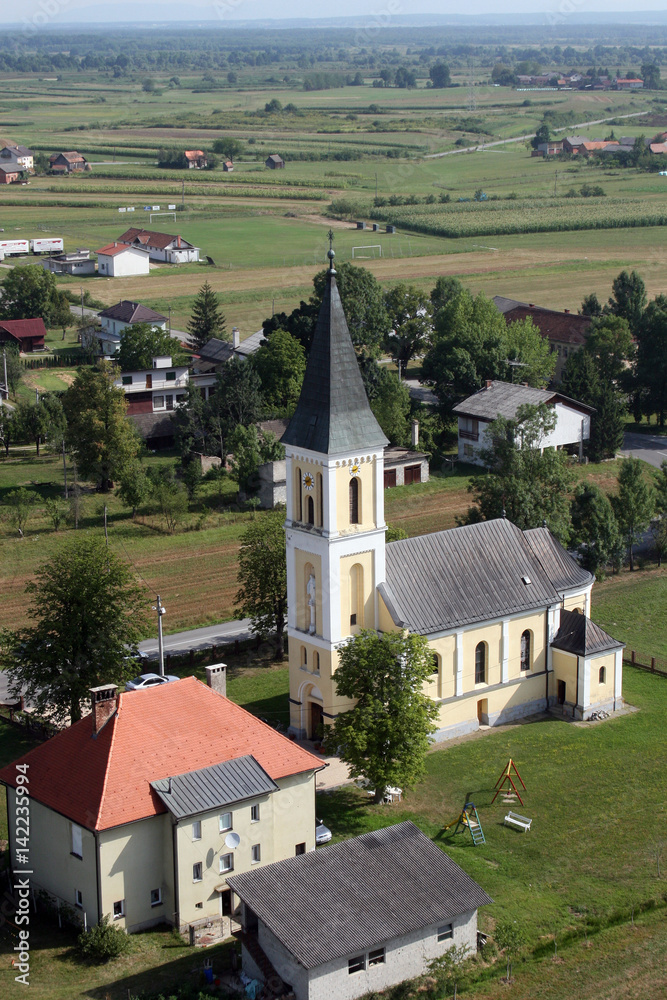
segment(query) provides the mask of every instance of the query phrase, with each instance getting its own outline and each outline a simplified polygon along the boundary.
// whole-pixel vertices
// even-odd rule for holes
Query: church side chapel
[[[546,526],[522,531],[505,518],[385,543],[383,454],[388,443],[369,406],[336,283],[333,252],[330,248],[327,281],[298,405],[282,440],[286,450],[287,490],[286,532],[291,733],[312,739],[353,703],[337,695],[335,677],[339,648],[362,628],[384,631],[405,630],[426,636],[433,653],[433,672],[426,688],[440,708],[436,742],[556,707],[571,718],[586,719],[595,711],[622,708],[622,645],[589,620],[593,577],[566,552]]]

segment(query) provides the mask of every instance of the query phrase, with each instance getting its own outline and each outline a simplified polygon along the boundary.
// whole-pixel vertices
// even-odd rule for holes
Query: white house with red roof
[[[191,677],[149,689],[117,693],[114,684],[91,689],[92,713],[0,771],[0,781],[6,786],[8,814],[13,817],[21,773],[29,774],[31,885],[72,906],[90,926],[105,914],[131,932],[166,921],[183,930],[209,922],[224,923],[233,906],[227,876],[315,849],[315,774],[323,762],[224,696],[224,666],[207,667],[209,686]],[[12,827],[9,844],[10,856],[15,860],[17,845]]]
[[[147,249],[151,260],[173,264],[179,264],[199,261],[200,249],[186,240],[180,235],[167,234],[138,228],[130,228],[120,236],[120,242]]]
[[[115,242],[97,250],[98,274],[112,277],[142,275],[149,273],[149,253],[144,248],[121,242]]]

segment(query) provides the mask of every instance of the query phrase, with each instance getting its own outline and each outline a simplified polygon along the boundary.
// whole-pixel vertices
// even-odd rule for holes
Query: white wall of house
[[[580,441],[587,441],[590,437],[590,426],[591,416],[558,401],[554,406],[557,416],[556,428],[542,442],[542,448],[561,448],[567,445],[579,445]],[[488,432],[489,422],[460,416],[458,422],[458,460],[472,464],[483,465],[480,452],[491,447],[491,443]]]
[[[103,316],[100,316],[100,323],[103,331],[113,334],[120,334],[126,329],[133,324]],[[167,326],[167,320],[161,322],[153,321],[150,323],[151,327],[166,330]]]
[[[189,248],[167,248],[147,247],[149,254],[151,260],[176,264],[199,261],[199,248],[195,247]]]
[[[110,256],[103,254],[98,254],[98,274],[110,277],[141,275],[149,273],[149,258],[146,252],[133,247],[129,247],[120,253]]]
[[[476,950],[477,912],[473,911],[443,922],[442,926],[452,922],[452,937],[438,942],[438,925],[434,925],[377,946],[378,950],[384,946],[384,961],[370,966],[368,956],[377,949],[357,953],[365,956],[365,969],[350,974],[348,961],[357,955],[351,955],[311,970],[304,969],[269,929],[260,921],[258,927],[259,943],[279,975],[293,988],[297,1000],[352,1000],[372,991],[380,991],[405,980],[425,974],[431,961],[441,956],[452,946],[467,946],[473,955]]]

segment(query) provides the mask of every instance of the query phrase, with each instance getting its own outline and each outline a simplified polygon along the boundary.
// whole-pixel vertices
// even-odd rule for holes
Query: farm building
[[[644,88],[644,81],[639,78],[616,78],[616,86],[617,90],[624,90],[626,91],[639,90]]]
[[[207,158],[204,152],[200,150],[187,150],[183,152],[187,163],[188,169],[203,169],[207,167],[208,163]]]
[[[98,274],[110,277],[116,277],[149,274],[149,255],[147,250],[121,242],[115,242],[97,250],[98,266]]]
[[[0,164],[4,164],[17,167],[21,170],[32,172],[34,168],[34,164],[33,151],[22,145],[13,145],[9,144],[0,150]]]
[[[259,870],[233,876],[227,881],[243,902],[243,971],[263,983],[275,976],[292,990],[297,1000],[350,1000],[371,993],[381,993],[389,987],[427,973],[429,964],[455,946],[477,952],[477,908],[493,902],[483,889],[410,821],[405,822],[274,863]]]
[[[0,320],[0,343],[18,344],[20,351],[26,353],[30,353],[37,350],[43,350],[45,346],[46,329],[42,318],[31,318],[33,319],[9,320]]]
[[[561,611],[575,611],[588,618],[594,577],[569,556],[546,526],[524,532],[504,518],[386,543],[383,488],[386,439],[368,403],[333,271],[330,267],[298,405],[281,440],[285,448],[287,497],[286,532],[291,733],[311,737],[354,704],[337,693],[335,678],[340,646],[364,628],[387,632],[407,630],[427,637],[434,665],[424,691],[439,705],[434,740],[439,741],[553,708],[576,718],[587,718],[594,710],[622,707],[622,644],[607,636],[603,662],[593,664],[589,656],[568,651],[554,658],[552,644],[561,627]],[[578,422],[589,415],[575,410]]]
[[[285,164],[283,159],[277,154],[272,154],[268,156],[265,162],[265,167],[272,169],[280,169],[284,168]]]
[[[15,810],[18,765],[28,764],[30,777],[31,886],[76,912],[90,927],[108,913],[116,925],[134,932],[166,921],[185,932],[218,923],[228,933],[232,902],[227,876],[315,848],[315,773],[323,767],[321,761],[225,697],[225,669],[219,664],[206,668],[209,687],[192,677],[142,690],[118,692],[113,684],[91,689],[92,712],[0,771],[10,810]]]
[[[453,411],[458,417],[458,454],[459,460],[478,465],[484,465],[480,452],[490,447],[491,443],[488,433],[489,424],[499,416],[515,420],[517,410],[524,405],[545,405],[555,408],[557,419],[556,427],[544,440],[542,448],[570,449],[579,452],[583,449],[584,442],[589,439],[592,408],[553,391],[489,380],[484,387],[455,406]]]
[[[23,168],[19,167],[16,165],[0,164],[0,184],[11,184],[20,181]]]
[[[231,160],[227,160],[223,162],[223,171],[226,172],[233,172],[234,166],[232,161]]]
[[[199,262],[199,249],[179,235],[166,234],[137,228],[129,228],[120,238],[121,242],[146,249],[149,254],[151,260],[175,264],[194,262]]]
[[[560,381],[567,358],[582,347],[586,340],[591,323],[591,318],[566,310],[558,311],[501,296],[494,296],[493,300],[495,305],[504,316],[507,323],[530,318],[541,334],[549,340],[550,348],[558,355],[553,379],[556,383]]]
[[[62,253],[46,258],[43,262],[44,267],[54,273],[58,274],[83,275],[94,274],[96,269],[95,261],[90,256],[90,250],[81,248],[74,252]]]
[[[60,173],[67,174],[91,169],[90,165],[86,159],[76,151],[69,151],[50,155],[49,162],[50,168],[53,173]]]

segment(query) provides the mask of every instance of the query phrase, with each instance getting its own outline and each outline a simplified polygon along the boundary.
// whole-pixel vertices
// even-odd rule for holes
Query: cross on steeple
[[[334,264],[335,253],[333,249],[334,234],[332,229],[330,228],[327,237],[329,241],[329,249],[327,253],[329,260],[329,273],[334,275],[335,271]]]

